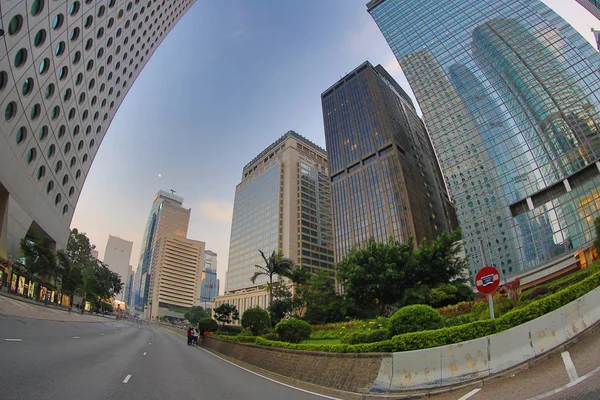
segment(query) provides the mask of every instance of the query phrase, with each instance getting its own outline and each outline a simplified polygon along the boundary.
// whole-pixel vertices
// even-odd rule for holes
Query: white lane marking
[[[128,374],[123,381],[123,383],[126,383],[124,384],[128,383],[129,379],[132,377],[130,376],[132,375]]]
[[[7,339],[3,339],[7,342],[21,342],[24,340],[17,338],[5,338]]]
[[[569,352],[567,351],[566,351],[561,353],[561,356],[567,372],[570,382],[572,382],[578,379],[579,377],[577,373]]]
[[[482,388],[477,388],[472,390],[463,396],[458,399],[459,400],[466,400],[468,399],[479,392],[481,389]]]
[[[561,387],[549,392],[527,399],[528,400],[540,400],[554,395],[572,387],[582,382],[588,378],[599,372],[600,372],[600,365],[598,367],[591,371],[585,375]]]
[[[75,336],[71,338],[75,339],[80,339],[80,337],[78,336]]]
[[[202,348],[198,348],[201,350],[217,358],[238,368],[272,382],[301,392],[326,399],[335,400],[342,400],[341,398],[337,398],[310,391],[289,385],[267,377],[242,367],[220,357]]]
[[[148,344],[151,345],[151,342]]]
[[[104,335],[104,333],[100,333],[100,335]]]
[[[145,352],[144,351],[143,356],[146,356],[147,352]]]

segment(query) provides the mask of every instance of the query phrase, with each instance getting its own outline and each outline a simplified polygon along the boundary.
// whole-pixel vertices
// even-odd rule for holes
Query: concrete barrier
[[[307,352],[264,347],[214,339],[206,340],[206,346],[216,351],[249,364],[289,377],[314,384],[351,392],[374,393],[408,391],[420,389],[434,389],[478,380],[522,364],[555,348],[564,344],[587,328],[600,321],[600,287],[578,299],[539,318],[497,334],[465,342],[435,348],[405,352],[362,354],[341,354],[317,352]]]

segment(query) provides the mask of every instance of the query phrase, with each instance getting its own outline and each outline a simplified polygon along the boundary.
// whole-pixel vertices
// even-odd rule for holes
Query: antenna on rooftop
[[[176,191],[172,189],[170,189],[170,191],[172,194],[173,196],[176,192]]]

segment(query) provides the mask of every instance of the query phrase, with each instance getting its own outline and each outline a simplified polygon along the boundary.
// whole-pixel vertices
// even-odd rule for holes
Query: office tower
[[[212,303],[213,299],[218,296],[219,290],[219,279],[217,279],[217,254],[209,250],[205,250],[204,262],[204,266],[202,271],[200,287],[200,302],[203,307],[209,307],[208,303]]]
[[[27,236],[38,237],[47,236],[60,248],[66,247],[70,231],[69,226],[87,174],[115,114],[137,77],[166,35],[193,4],[194,0],[99,1],[32,0],[28,1],[2,1],[1,17],[4,34],[0,39],[0,108],[2,112],[0,119],[0,258],[18,257],[20,240]]]
[[[273,251],[282,251],[284,255],[312,272],[322,269],[331,270],[333,261],[331,203],[326,151],[293,131],[288,131],[244,167],[241,182],[237,185],[234,204],[228,268],[225,289],[226,294],[253,286],[264,286],[266,278],[259,278],[254,285],[249,281],[258,264],[265,264],[258,251],[262,250],[268,257]],[[264,307],[268,306],[261,297],[248,302],[247,306],[237,307],[240,311],[253,305]]]
[[[121,281],[124,285],[120,293],[116,295],[114,300],[125,301],[127,285],[131,266],[129,265],[130,261],[133,242],[127,241],[115,236],[109,235],[104,256],[104,263],[108,265],[109,269],[113,272],[117,273],[120,277]]]
[[[168,233],[156,239],[153,252],[148,299],[148,306],[144,313],[145,318],[154,320],[159,317],[183,318],[183,310],[200,304],[200,283],[202,268],[204,264],[204,255],[205,243],[200,241],[192,240]]]
[[[591,13],[599,19],[600,19],[600,1],[598,0],[575,0]]]
[[[592,220],[600,214],[600,145],[599,130],[600,56],[590,44],[560,17],[539,0],[502,0],[486,3],[459,0],[422,2],[418,1],[372,0],[367,7],[399,62],[419,102],[456,209],[466,245],[472,275],[485,264],[497,266],[504,276],[521,276],[524,283],[561,270],[576,262],[574,255],[588,262],[591,257],[590,247],[595,234]]]
[[[455,228],[455,215],[444,185],[438,162],[425,126],[418,116],[410,98],[381,65],[375,67],[367,61],[326,90],[321,96],[331,184],[334,219],[335,256],[336,262],[340,262],[353,246],[362,244],[371,237],[380,242],[386,242],[391,236],[402,243],[413,237],[416,246],[424,239],[432,239],[443,231]]]
[[[135,271],[133,279],[132,292],[130,302],[128,303],[129,307],[133,309],[137,308],[140,309],[140,304],[142,304],[140,299],[141,277],[141,269],[138,265],[138,267]]]
[[[125,293],[125,302],[128,307],[132,307],[130,305],[132,300],[133,290],[134,275],[135,271],[132,270],[132,266],[130,264],[129,269],[129,275],[127,281]]]
[[[138,267],[141,272],[139,291],[139,303],[135,303],[137,308],[142,309],[148,303],[148,291],[150,283],[150,277],[152,272],[151,266],[155,242],[163,236],[167,234],[171,234],[177,237],[186,238],[191,210],[183,207],[183,198],[174,194],[174,192],[170,193],[161,190],[155,195],[147,223],[142,242],[142,247]]]

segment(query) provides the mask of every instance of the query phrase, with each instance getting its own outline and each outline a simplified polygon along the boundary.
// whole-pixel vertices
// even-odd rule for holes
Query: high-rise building
[[[132,266],[130,264],[129,269],[129,275],[127,281],[125,293],[125,300],[126,305],[130,307],[130,306],[132,299],[133,291],[134,275],[135,271],[132,270]]]
[[[142,303],[140,299],[141,276],[141,269],[138,265],[138,267],[135,271],[133,279],[133,283],[132,285],[130,302],[128,304],[130,308],[134,309],[140,305]]]
[[[29,1],[1,1],[2,28],[5,32],[1,38],[0,55],[0,169],[0,258],[6,259],[19,254],[19,241],[26,236],[38,237],[47,236],[60,248],[66,248],[72,216],[91,164],[116,112],[139,74],[167,34],[193,4],[195,0],[147,1],[100,1],[33,0]]]
[[[204,262],[204,266],[202,271],[200,287],[200,302],[203,307],[207,307],[207,303],[212,303],[213,299],[218,295],[220,282],[217,278],[217,254],[209,250],[205,250]]]
[[[266,278],[259,278],[254,286],[250,280],[257,264],[265,264],[258,250],[262,250],[268,257],[273,251],[279,251],[311,272],[321,269],[331,270],[333,261],[331,197],[326,151],[293,131],[289,131],[263,151],[243,168],[242,181],[236,186],[225,296],[218,301],[235,301],[240,312],[251,306],[266,307],[265,293],[255,293],[254,288],[266,285]],[[234,296],[238,290],[254,294]]]
[[[152,263],[150,279],[148,307],[145,311],[145,318],[154,320],[163,316],[179,318],[183,317],[182,309],[186,309],[200,304],[200,284],[201,274],[204,263],[204,255],[205,243],[172,234],[164,234],[156,240],[152,258]]]
[[[575,262],[574,254],[586,263],[591,259],[590,245],[595,235],[593,221],[600,213],[600,71],[600,56],[590,44],[559,16],[539,0],[500,0],[487,3],[459,0],[421,2],[416,0],[373,0],[366,6],[392,49],[417,98],[443,170],[462,230],[472,274],[484,265],[494,265],[506,276],[521,276],[524,283],[568,267]]]
[[[378,241],[387,241],[390,236],[403,243],[413,237],[416,246],[424,239],[432,239],[444,230],[451,230],[456,227],[456,217],[445,188],[438,162],[425,126],[417,114],[411,99],[381,65],[375,67],[367,61],[338,81],[321,95],[333,203],[335,250],[335,261],[341,261],[353,246],[360,245],[372,236]]]
[[[599,19],[600,19],[600,0],[575,0],[591,13]]]
[[[120,277],[121,281],[124,285],[121,292],[115,296],[115,300],[121,301],[125,301],[127,286],[131,269],[130,262],[132,248],[134,243],[115,236],[109,235],[104,256],[104,263],[108,265],[109,269],[113,272],[117,273]]]
[[[186,238],[187,234],[191,209],[187,209],[182,206],[183,202],[183,198],[161,190],[155,195],[143,237],[141,253],[138,265],[141,275],[139,285],[139,302],[135,305],[141,309],[148,303],[148,292],[150,283],[152,259],[155,244],[158,239],[167,234],[171,234],[177,237]]]

